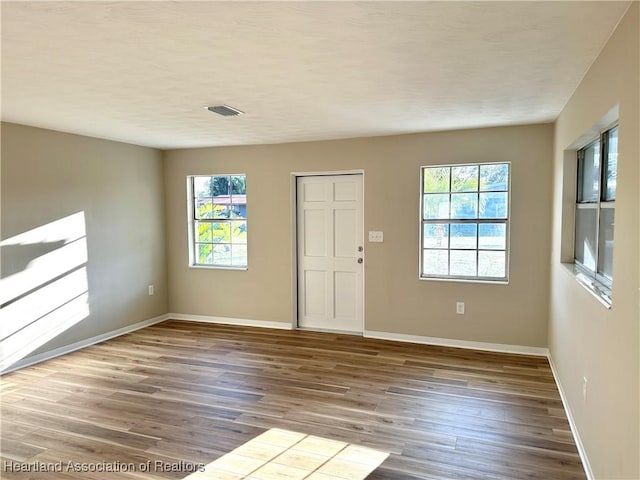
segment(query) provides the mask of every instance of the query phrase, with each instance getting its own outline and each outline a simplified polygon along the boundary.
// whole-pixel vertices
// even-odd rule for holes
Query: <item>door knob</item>
[[[357,262],[360,264],[364,263],[363,262],[363,257],[362,259],[361,257],[357,259]]]

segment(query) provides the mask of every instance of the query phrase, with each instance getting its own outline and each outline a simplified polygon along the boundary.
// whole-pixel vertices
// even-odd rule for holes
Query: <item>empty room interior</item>
[[[640,1],[504,2],[323,2],[1,1],[1,168],[0,393],[2,478],[118,479],[389,480],[448,479],[640,479]]]

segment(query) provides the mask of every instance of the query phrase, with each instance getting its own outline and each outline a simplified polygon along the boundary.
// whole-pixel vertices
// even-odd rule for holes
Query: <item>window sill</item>
[[[466,283],[485,284],[492,285],[508,285],[510,281],[506,280],[491,280],[473,279],[453,278],[431,277],[427,277],[419,276],[419,280],[428,281],[438,281],[447,282]]]
[[[611,310],[612,306],[612,301],[610,295],[601,290],[597,283],[591,278],[576,269],[575,265],[572,263],[561,263],[563,269],[578,282],[578,284],[584,288],[588,292],[606,308]]]
[[[203,265],[191,264],[187,267],[194,269],[217,270],[222,270],[243,271],[247,271],[248,267],[221,266],[211,265]]]

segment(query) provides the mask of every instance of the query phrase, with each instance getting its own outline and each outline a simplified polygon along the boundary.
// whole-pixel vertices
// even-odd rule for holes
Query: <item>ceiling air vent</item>
[[[244,112],[235,108],[231,107],[227,105],[220,105],[218,106],[211,106],[207,107],[208,110],[223,116],[236,116],[244,113]]]

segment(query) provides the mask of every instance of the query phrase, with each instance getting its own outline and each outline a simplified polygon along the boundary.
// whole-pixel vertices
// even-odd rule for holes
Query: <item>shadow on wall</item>
[[[2,258],[2,277],[0,281],[0,371],[3,371],[38,348],[89,316],[89,298],[87,274],[87,253],[86,230],[84,212],[79,212],[1,241]]]
[[[2,242],[1,256],[2,274],[2,278],[8,277],[15,274],[28,269],[29,264],[34,260],[44,255],[61,247],[66,243],[63,239],[58,241],[38,243],[34,244],[6,244]]]

